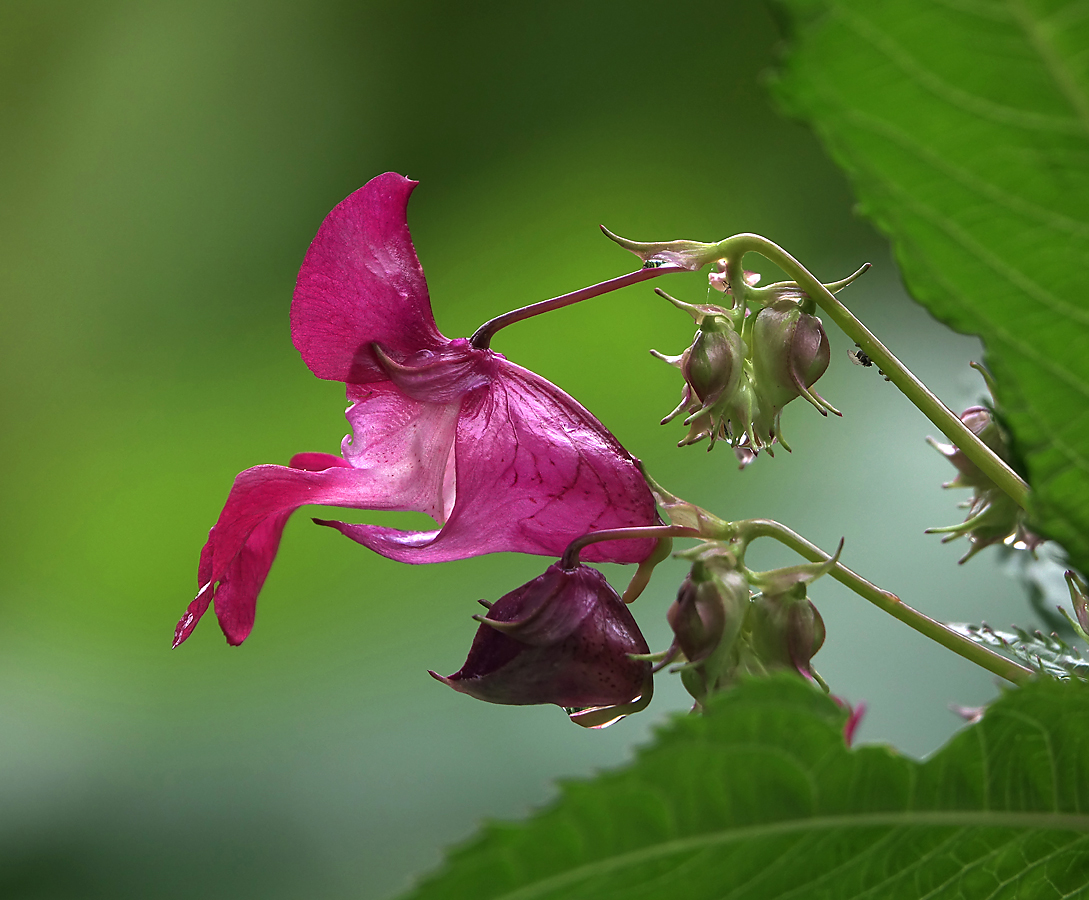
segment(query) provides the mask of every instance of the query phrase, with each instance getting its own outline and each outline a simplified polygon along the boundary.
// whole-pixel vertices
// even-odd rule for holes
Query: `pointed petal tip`
[[[453,689],[457,690],[451,678],[439,675],[438,673],[432,670],[427,670],[429,675],[436,680],[444,684]]]
[[[188,638],[196,624],[196,618],[192,613],[187,611],[182,617],[176,625],[171,647],[172,649],[176,649]]]

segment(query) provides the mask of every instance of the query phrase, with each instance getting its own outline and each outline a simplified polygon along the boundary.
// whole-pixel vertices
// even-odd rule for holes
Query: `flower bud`
[[[730,397],[736,389],[743,372],[744,346],[739,335],[720,319],[706,320],[696,334],[692,344],[682,357],[681,371],[696,397],[701,401],[703,408],[710,408],[723,396]]]
[[[990,410],[981,406],[971,406],[959,416],[965,426],[1002,459],[1009,463],[1009,454],[1006,440],[998,424]],[[951,487],[960,487],[987,488],[994,487],[994,483],[955,445],[939,443],[931,439],[930,443],[952,463],[958,471],[957,479],[947,484]]]
[[[669,658],[675,658],[678,650],[688,662],[681,672],[686,689],[699,701],[731,680],[736,664],[734,645],[745,622],[749,606],[749,591],[747,582],[738,567],[736,557],[721,544],[710,542],[684,555],[694,560],[692,569],[679,589],[677,599],[667,612],[667,619],[675,635]]]
[[[771,671],[795,670],[805,677],[824,686],[812,668],[811,660],[824,643],[826,632],[822,617],[807,596],[807,585],[828,572],[837,562],[843,546],[842,540],[835,555],[824,563],[802,564],[750,575],[750,582],[763,591],[753,598],[739,668],[751,674],[764,674]]]
[[[766,671],[787,670],[794,669],[807,678],[814,679],[810,661],[824,643],[826,633],[823,621],[818,611],[806,595],[805,583],[798,583],[782,594],[761,594],[754,598],[750,644],[753,654]]]
[[[649,700],[651,685],[651,663],[632,658],[631,654],[648,654],[649,648],[628,608],[597,569],[580,565],[567,570],[554,563],[539,577],[500,598],[483,617],[476,617],[481,623],[463,667],[446,679],[431,671],[432,676],[458,691],[491,703],[521,705],[551,703],[565,708],[578,723],[598,727],[640,707],[640,700]],[[596,713],[600,709],[622,708],[618,715],[577,719],[588,708]]]
[[[951,444],[942,444],[929,437],[927,441],[956,467],[958,474],[953,480],[944,484],[946,488],[971,487],[974,492],[965,521],[957,525],[928,529],[926,533],[940,533],[945,535],[943,543],[966,535],[970,544],[969,550],[960,560],[961,564],[986,547],[999,543],[1019,549],[1035,550],[1043,540],[1026,528],[1024,511],[957,447]],[[993,413],[985,407],[973,406],[965,410],[959,418],[986,446],[1008,463],[1011,456],[1006,437]]]
[[[1066,609],[1061,610],[1069,623],[1073,625],[1075,631],[1082,641],[1089,641],[1089,588],[1077,572],[1067,569],[1065,573],[1066,585],[1070,590],[1070,603],[1074,608],[1074,620],[1066,616]]]
[[[835,409],[810,388],[826,372],[830,357],[829,344],[819,318],[801,310],[792,296],[787,295],[758,312],[753,325],[753,360],[754,386],[767,415],[777,416],[788,401],[802,395],[824,415]]]
[[[695,581],[690,573],[682,584],[676,600],[667,612],[667,619],[674,633],[676,644],[689,662],[699,662],[706,659],[724,643],[730,644],[736,636],[744,619],[749,599],[748,587],[741,573],[735,571],[712,577],[707,580]]]
[[[670,357],[652,350],[653,355],[680,369],[686,380],[680,404],[661,421],[665,424],[682,413],[688,413],[684,423],[690,427],[689,434],[678,443],[681,447],[710,437],[712,448],[716,440],[725,439],[732,443],[749,432],[754,400],[745,369],[746,345],[725,316],[709,314],[703,317],[692,344],[680,356]]]

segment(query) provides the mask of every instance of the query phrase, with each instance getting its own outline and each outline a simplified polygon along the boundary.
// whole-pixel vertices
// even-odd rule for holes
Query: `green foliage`
[[[1036,528],[1063,543],[1082,571],[1089,567],[1089,415],[1089,297],[1084,283],[1089,255],[1089,55],[1089,20],[1083,5],[1065,0],[942,0],[883,2],[868,0],[785,0],[795,32],[778,93],[791,111],[811,122],[853,182],[863,212],[890,236],[911,294],[953,329],[981,335],[998,385],[998,401],[1032,485]]]
[[[829,699],[794,678],[748,682],[712,702],[708,715],[676,718],[630,766],[588,782],[567,783],[558,802],[523,825],[491,824],[472,842],[452,853],[445,870],[410,895],[413,900],[591,898],[831,898],[1074,897],[1089,894],[1089,783],[1084,774],[1089,751],[1089,685],[1046,680],[1007,694],[993,704],[980,723],[963,731],[926,763],[917,763],[884,746],[848,750],[841,736],[846,714]]]
[[[1038,631],[1031,633],[1015,625],[1012,632],[997,631],[986,625],[954,624],[950,627],[977,643],[995,650],[1042,673],[1055,678],[1075,678],[1089,679],[1089,661],[1082,657],[1078,649],[1069,645],[1056,634],[1046,635]]]

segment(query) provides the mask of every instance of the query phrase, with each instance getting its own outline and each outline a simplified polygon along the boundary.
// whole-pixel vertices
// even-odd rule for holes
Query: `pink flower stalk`
[[[408,532],[386,527],[317,520],[388,558],[408,563],[442,562],[501,550],[559,556],[573,539],[593,530],[657,524],[654,501],[632,457],[593,415],[556,386],[489,349],[474,348],[467,339],[447,339],[436,329],[424,276],[409,234],[405,207],[416,183],[392,172],[377,177],[343,201],[326,217],[302,264],[291,310],[292,340],[314,375],[346,383],[352,433],[343,440],[341,457],[318,453],[297,454],[288,466],[260,465],[239,474],[200,557],[197,594],[176,628],[174,646],[186,640],[214,597],[216,614],[230,645],[240,644],[252,630],[257,597],[275,557],[286,520],[299,506],[314,504],[378,510],[412,510],[428,514],[440,527],[429,531]],[[588,560],[626,563],[643,561],[655,547],[653,538],[596,543],[584,552]]]

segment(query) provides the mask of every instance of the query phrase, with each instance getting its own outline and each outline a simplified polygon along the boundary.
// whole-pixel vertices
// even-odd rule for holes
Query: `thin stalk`
[[[529,305],[500,315],[483,324],[473,335],[470,340],[471,346],[476,349],[488,349],[492,338],[501,329],[517,322],[598,296],[605,294],[618,289],[666,274],[689,271],[681,266],[668,264],[660,266],[645,268],[560,296]]]
[[[741,270],[741,258],[748,251],[758,252],[783,269],[836,323],[931,422],[1002,490],[1022,508],[1026,508],[1029,486],[1012,468],[980,440],[974,433],[864,326],[831,292],[797,260],[772,241],[755,234],[738,234],[716,245],[731,264],[730,269]]]
[[[659,525],[659,526],[625,527],[590,532],[572,541],[565,550],[560,562],[562,568],[571,569],[579,565],[579,554],[583,548],[594,543],[612,540],[675,537],[701,537],[700,531],[694,528],[676,525]]]
[[[1014,684],[1022,685],[1034,677],[1034,672],[953,631],[943,624],[908,606],[896,595],[881,589],[836,561],[830,571],[831,576],[857,594],[920,633],[966,659]],[[753,519],[733,523],[738,537],[747,540],[762,536],[774,538],[811,562],[828,562],[832,557],[804,538],[785,526],[772,520]]]

